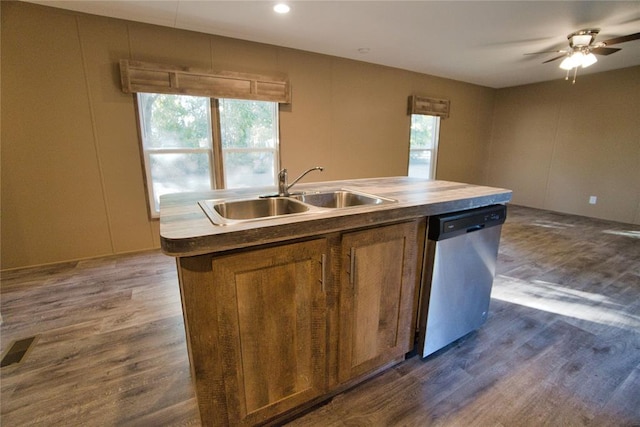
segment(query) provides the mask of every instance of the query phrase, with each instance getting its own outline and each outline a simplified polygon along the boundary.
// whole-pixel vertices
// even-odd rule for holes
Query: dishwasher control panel
[[[479,230],[488,227],[503,224],[506,219],[506,208],[503,204],[490,206],[463,211],[429,218],[429,233],[428,238],[431,240],[440,240]]]

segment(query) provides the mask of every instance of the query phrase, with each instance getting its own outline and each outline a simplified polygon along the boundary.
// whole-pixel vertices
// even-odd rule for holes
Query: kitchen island
[[[176,257],[190,361],[203,425],[249,425],[277,423],[352,386],[401,361],[413,346],[424,253],[426,225],[429,216],[508,202],[512,195],[510,190],[443,181],[428,181],[405,177],[394,177],[304,184],[295,185],[295,192],[330,192],[348,190],[384,198],[388,203],[352,206],[343,208],[312,208],[302,213],[217,224],[205,213],[207,204],[198,202],[254,198],[273,192],[273,188],[232,190],[162,196],[160,228],[162,249],[166,254]]]

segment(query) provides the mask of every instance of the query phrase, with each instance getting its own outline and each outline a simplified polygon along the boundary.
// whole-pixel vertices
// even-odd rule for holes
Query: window
[[[149,203],[152,217],[159,217],[159,197],[163,194],[190,191],[201,191],[219,188],[233,188],[275,185],[278,168],[278,104],[274,102],[227,99],[213,99],[205,97],[148,93],[138,93],[137,98]]]
[[[435,175],[439,131],[440,117],[420,114],[411,114],[410,148],[409,157],[408,176],[415,177],[434,179]]]
[[[273,185],[277,183],[278,161],[278,113],[277,103],[272,102],[220,99],[219,104],[220,128],[225,188],[233,188],[263,186]]]

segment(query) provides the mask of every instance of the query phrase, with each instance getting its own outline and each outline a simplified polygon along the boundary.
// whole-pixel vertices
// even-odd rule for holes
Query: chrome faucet
[[[317,166],[307,170],[299,176],[290,184],[288,184],[288,176],[286,168],[281,170],[278,175],[278,196],[285,197],[290,195],[289,190],[295,184],[306,175],[312,171],[316,170],[323,171],[324,168]]]

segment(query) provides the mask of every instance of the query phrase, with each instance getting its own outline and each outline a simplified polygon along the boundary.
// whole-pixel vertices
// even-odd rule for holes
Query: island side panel
[[[227,415],[228,411],[225,388],[223,367],[220,362],[222,359],[219,353],[218,318],[211,254],[199,256],[178,258],[177,262],[183,311],[192,376],[195,381],[197,398],[202,425],[228,425]]]
[[[427,231],[427,225],[428,217],[424,217],[419,221],[416,245],[416,252],[415,265],[417,270],[415,280],[413,301],[412,314],[412,325],[413,329],[412,332],[415,341],[415,334],[417,330],[420,292],[423,278],[425,265],[426,237]],[[414,341],[411,345],[415,345]]]

